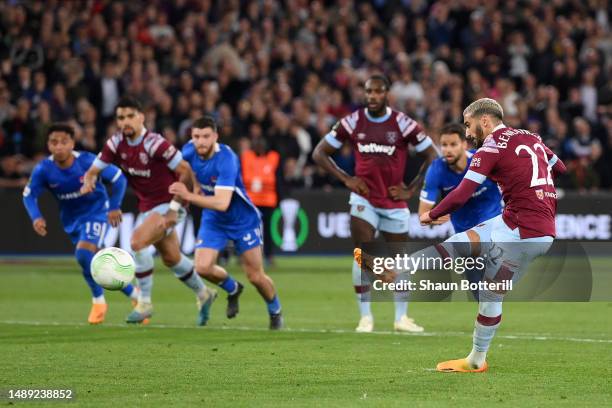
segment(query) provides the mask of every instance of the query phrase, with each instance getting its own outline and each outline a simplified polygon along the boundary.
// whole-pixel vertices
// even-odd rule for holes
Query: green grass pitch
[[[283,332],[269,332],[265,306],[255,289],[247,284],[238,318],[230,321],[224,317],[225,297],[222,293],[213,307],[212,318],[207,328],[195,328],[195,297],[163,267],[156,268],[154,298],[155,315],[149,327],[126,326],[122,321],[132,307],[120,293],[107,293],[109,312],[105,325],[90,327],[85,323],[91,301],[74,260],[68,258],[0,263],[0,391],[12,388],[74,388],[76,397],[70,406],[198,406],[203,407],[226,406],[439,406],[606,406],[612,399],[612,303],[505,303],[502,323],[489,354],[490,371],[481,375],[445,374],[433,371],[438,361],[465,356],[470,349],[476,305],[468,302],[410,304],[408,313],[427,329],[424,335],[392,335],[393,305],[387,302],[373,305],[377,334],[353,334],[358,317],[351,285],[350,258],[279,258],[277,266],[269,271],[279,290],[288,329]],[[603,271],[612,269],[612,260],[601,259],[595,267]],[[2,399],[0,405],[25,406],[29,404]],[[244,283],[245,277],[232,263],[231,272]],[[46,405],[37,401],[32,406]]]

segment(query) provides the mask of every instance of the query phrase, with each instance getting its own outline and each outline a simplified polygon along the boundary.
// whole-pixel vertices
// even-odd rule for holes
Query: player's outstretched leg
[[[212,248],[197,248],[195,252],[195,269],[198,274],[209,281],[218,285],[228,294],[227,299],[228,300],[226,312],[226,316],[231,319],[235,317],[239,312],[239,299],[243,290],[243,285],[237,281],[223,268],[215,264],[219,251]]]
[[[217,295],[216,291],[207,288],[198,273],[195,273],[194,264],[188,257],[181,253],[178,238],[176,232],[172,231],[171,233],[156,243],[155,246],[159,252],[163,263],[172,270],[174,274],[181,282],[195,293],[198,312],[196,322],[198,326],[205,326],[209,320],[210,314],[210,309]]]
[[[88,318],[88,322],[91,324],[98,324],[103,323],[108,307],[105,300],[103,288],[96,283],[93,279],[90,268],[91,261],[97,249],[94,244],[87,242],[79,242],[75,252],[75,256],[82,270],[83,276],[91,291],[92,295],[92,306]]]
[[[240,256],[244,270],[249,280],[256,288],[266,303],[268,312],[270,317],[270,330],[276,330],[281,329],[284,325],[281,309],[281,305],[272,280],[265,272],[263,268],[263,263],[262,246],[257,246],[243,252]]]

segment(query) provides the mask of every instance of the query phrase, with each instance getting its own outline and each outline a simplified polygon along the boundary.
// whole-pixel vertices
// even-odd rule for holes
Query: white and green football
[[[99,250],[91,261],[91,274],[96,283],[108,290],[119,290],[124,288],[133,280],[135,273],[135,265],[133,257],[126,251],[120,248],[113,247],[110,247]]]

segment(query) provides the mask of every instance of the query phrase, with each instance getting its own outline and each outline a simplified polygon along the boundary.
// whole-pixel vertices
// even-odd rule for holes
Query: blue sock
[[[228,274],[227,278],[223,281],[219,283],[219,286],[229,294],[234,294],[238,288],[237,282]]]
[[[280,313],[281,309],[281,305],[277,295],[275,295],[272,300],[268,301],[266,301],[269,314],[271,315]]]
[[[127,296],[130,297],[132,294],[135,288],[134,287],[132,284],[128,284],[127,286],[120,290]]]
[[[103,295],[103,288],[94,281],[90,270],[90,266],[94,253],[88,250],[81,248],[77,248],[75,252],[76,258],[82,269],[82,273],[84,278],[89,286],[93,297],[95,298]]]

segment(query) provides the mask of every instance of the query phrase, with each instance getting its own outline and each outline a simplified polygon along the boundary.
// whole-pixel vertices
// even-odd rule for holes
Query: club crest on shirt
[[[146,152],[140,152],[139,154],[139,158],[141,162],[143,165],[147,165],[149,161],[148,154],[147,156]]]
[[[397,140],[398,136],[397,132],[393,131],[391,131],[386,133],[386,139],[390,144],[394,144]]]
[[[535,190],[537,198],[540,200],[543,200],[544,198],[544,193],[542,189],[537,189],[539,190]]]

